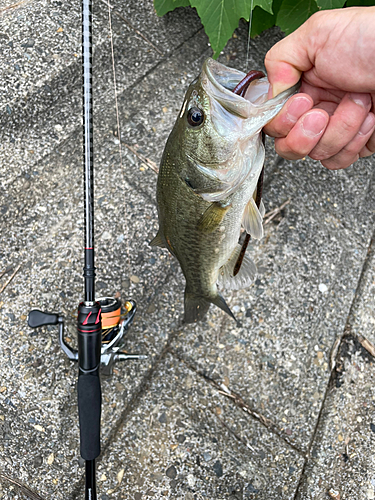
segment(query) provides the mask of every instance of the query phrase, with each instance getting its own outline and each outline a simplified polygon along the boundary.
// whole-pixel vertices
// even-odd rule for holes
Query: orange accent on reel
[[[105,313],[102,312],[102,328],[105,329],[114,327],[118,325],[120,321],[121,309],[121,305],[117,310]]]
[[[101,308],[101,312],[102,328],[107,329],[116,327],[120,323],[121,311],[121,302],[119,298],[103,297],[96,300],[100,303]]]

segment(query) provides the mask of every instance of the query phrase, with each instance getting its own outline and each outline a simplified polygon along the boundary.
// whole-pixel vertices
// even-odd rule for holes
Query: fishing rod
[[[106,297],[95,299],[95,292],[94,207],[93,129],[92,61],[92,0],[82,0],[82,55],[83,77],[83,142],[84,176],[84,264],[83,272],[84,280],[84,299],[78,306],[77,324],[78,350],[71,348],[64,338],[64,318],[58,314],[43,312],[39,310],[31,310],[28,316],[28,324],[32,329],[45,325],[57,325],[59,330],[59,342],[62,349],[69,359],[78,363],[78,409],[80,432],[80,453],[85,462],[85,500],[97,500],[96,483],[96,460],[100,454],[100,423],[102,398],[101,393],[100,372],[110,376],[113,372],[113,364],[117,361],[123,361],[131,359],[144,359],[148,356],[137,354],[129,354],[120,350],[123,346],[123,339],[134,318],[137,308],[134,300],[127,300],[124,305],[125,313],[121,314],[121,301],[117,298]]]

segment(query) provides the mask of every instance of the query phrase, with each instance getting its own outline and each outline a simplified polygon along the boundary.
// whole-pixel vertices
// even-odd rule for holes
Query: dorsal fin
[[[160,228],[157,234],[149,244],[151,246],[158,246],[164,248],[168,248],[163,239],[160,232]]]

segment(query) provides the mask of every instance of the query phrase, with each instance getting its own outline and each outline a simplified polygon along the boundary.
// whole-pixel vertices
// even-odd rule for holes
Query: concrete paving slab
[[[296,498],[300,500],[330,498],[341,500],[350,499],[367,500],[375,497],[375,480],[373,473],[374,466],[373,462],[375,441],[373,436],[375,431],[374,414],[375,397],[373,380],[375,375],[374,364],[373,331],[373,297],[374,265],[374,249],[371,243],[359,285],[351,309],[343,340],[340,344],[337,355],[333,355],[331,360],[334,364],[329,387],[314,438],[310,456],[306,464]]]
[[[49,2],[45,0],[22,3],[19,8],[7,10],[2,13],[2,34],[0,44],[2,55],[0,66],[4,81],[0,96],[0,126],[2,133],[0,161],[11,162],[24,172],[26,164],[35,163],[72,134],[81,120],[81,64],[80,60],[81,26],[80,4],[76,2]],[[201,29],[200,20],[193,9],[179,9],[164,18],[158,18],[154,11],[152,2],[132,2],[130,7],[120,0],[110,3],[114,7],[112,25],[117,71],[117,84],[120,92],[128,89],[180,45]],[[94,88],[95,102],[107,101],[113,105],[113,81],[107,5],[100,1],[94,3],[93,27],[94,33]],[[144,33],[149,43],[133,30]],[[183,23],[184,29],[178,27]]]
[[[202,372],[215,379],[227,380],[231,390],[245,399],[250,406],[274,422],[300,449],[307,450],[314,430],[330,375],[328,361],[335,339],[343,334],[349,310],[366,254],[360,238],[331,218],[310,198],[309,201],[295,199],[286,207],[284,216],[280,223],[267,225],[265,239],[248,250],[258,264],[260,273],[254,285],[247,290],[224,295],[242,325],[237,328],[234,322],[212,308],[207,322],[199,326],[185,329],[183,337],[176,338],[173,344],[179,354],[190,361]],[[296,189],[292,179],[283,179],[282,197],[273,200],[273,206],[279,206],[286,200],[285,193]],[[298,183],[304,186],[304,177],[301,171]],[[265,194],[266,200],[273,190],[269,187]]]
[[[27,312],[34,307],[61,313],[67,318],[67,336],[75,340],[75,314],[77,302],[82,295],[82,261],[81,257],[83,214],[81,184],[82,171],[80,140],[62,146],[59,151],[39,162],[38,168],[29,175],[9,179],[6,218],[2,219],[1,243],[2,263],[9,271],[1,278],[1,287],[7,283],[10,275],[22,264],[21,268],[1,295],[0,320],[3,336],[1,379],[4,423],[10,428],[0,460],[5,473],[12,477],[18,471],[17,478],[47,498],[60,494],[66,499],[83,472],[79,458],[78,428],[76,398],[76,368],[66,360],[57,345],[57,332],[55,328],[43,329],[37,334],[25,325]],[[112,380],[103,381],[104,397],[102,439],[104,444],[109,441],[123,411],[140,388],[142,381],[163,349],[173,326],[174,305],[171,293],[163,288],[165,280],[171,280],[175,264],[161,252],[152,250],[148,244],[155,230],[156,206],[138,187],[142,179],[141,162],[128,177],[138,176],[135,186],[127,183],[118,158],[105,155],[108,147],[117,146],[104,137],[95,157],[98,172],[96,195],[96,232],[99,249],[97,255],[97,292],[113,296],[119,290],[125,297],[132,296],[137,302],[140,311],[125,342],[128,351],[149,354],[148,362],[119,365]]]
[[[158,368],[148,387],[118,432],[117,438],[104,453],[99,468],[99,483],[103,498],[118,499],[122,498],[143,499],[159,498],[182,499],[239,499],[254,498],[261,499],[294,499],[294,493],[304,460],[299,454],[279,438],[268,431],[264,426],[235,406],[230,400],[182,363],[168,355]]]
[[[149,198],[156,202],[155,190],[156,182],[155,172],[146,168],[146,172],[139,171],[141,167],[145,168],[145,165],[140,165],[139,158],[126,148],[125,144],[132,146],[142,155],[154,162],[158,167],[166,140],[173,126],[179,111],[188,86],[198,73],[205,58],[209,56],[211,50],[207,46],[207,39],[203,31],[199,33],[173,53],[170,58],[161,62],[155,69],[151,71],[130,90],[123,92],[119,97],[119,116],[123,155],[127,159],[124,175],[127,180],[139,189],[148,194]],[[100,151],[102,157],[111,154],[114,160],[118,158],[119,152],[115,111],[113,99],[111,103],[107,102],[98,103],[97,109],[98,117],[96,128],[100,137],[106,137],[104,148]]]
[[[336,370],[329,390],[313,445],[310,458],[306,467],[296,499],[301,500],[321,500],[329,498],[336,500],[362,500],[373,499],[375,495],[374,458],[375,448],[375,427],[374,410],[375,400],[374,381],[375,373],[374,360],[354,337],[346,337],[341,345],[336,364]]]
[[[307,210],[314,210],[319,207],[323,212],[323,217],[331,220],[334,224],[345,228],[357,235],[363,244],[367,247],[371,238],[375,221],[374,217],[375,211],[375,196],[373,168],[375,162],[371,157],[358,163],[353,166],[344,170],[331,171],[326,169],[318,163],[308,159],[296,162],[279,161],[266,180],[266,196],[269,202],[270,209],[274,207],[274,199],[291,199],[292,204],[296,202],[306,205]]]
[[[119,96],[119,106],[122,141],[157,163],[161,155],[165,140],[173,124],[185,91],[187,79],[192,79],[207,53],[204,38],[201,33],[188,47],[183,47],[172,57],[153,71],[131,91],[127,91]],[[46,160],[41,160],[35,165],[34,160],[26,162],[21,170],[15,169],[13,161],[3,161],[4,168],[1,180],[2,190],[0,194],[0,208],[5,217],[0,223],[6,225],[8,232],[11,225],[18,221],[17,227],[12,230],[21,235],[29,221],[28,211],[51,191],[55,192],[66,183],[74,183],[77,187],[77,195],[74,200],[74,206],[79,207],[81,183],[82,155],[81,128],[77,128],[77,119],[75,131],[68,140],[63,141]],[[101,179],[105,179],[105,173],[102,174],[100,164],[107,158],[114,162],[119,162],[119,148],[118,144],[115,106],[111,94],[110,101],[104,100],[94,108],[96,113],[94,142],[97,194],[102,191]],[[154,172],[142,172],[139,159],[123,145],[123,170],[117,176],[119,190],[124,178],[155,202],[155,188],[156,178]],[[193,71],[187,72],[181,61],[193,65]],[[171,83],[165,80],[166,73],[171,75]],[[58,167],[61,163],[62,167],[58,176]],[[70,169],[76,169],[78,174],[72,173]],[[171,104],[171,95],[176,104]],[[98,200],[103,195],[98,194]],[[118,203],[123,203],[119,198]]]
[[[2,465],[11,478],[15,470],[19,471],[18,479],[48,497],[61,491],[64,499],[83,472],[79,462],[77,414],[75,390],[76,368],[65,360],[56,344],[57,331],[45,329],[37,336],[25,326],[26,314],[33,307],[61,312],[67,319],[67,335],[75,340],[74,316],[78,298],[82,293],[82,279],[81,244],[82,240],[81,145],[74,137],[48,157],[39,161],[37,168],[28,162],[26,176],[14,170],[12,163],[6,163],[6,175],[3,179],[2,205],[3,213],[1,237],[2,262],[8,270],[0,285],[6,284],[11,273],[21,264],[21,269],[2,293],[1,322],[4,328],[4,357],[11,351],[20,357],[12,361],[16,366],[12,371],[6,362],[2,364],[3,400],[8,402],[4,408],[4,423],[13,427],[2,456]],[[106,138],[108,120],[97,130],[96,140],[97,190],[96,226],[98,245],[98,291],[103,294],[128,293],[137,300],[141,320],[136,319],[126,343],[128,351],[148,353],[150,357],[146,364],[119,365],[112,380],[103,382],[104,403],[102,432],[103,444],[109,439],[119,417],[168,339],[168,328],[173,327],[173,299],[161,286],[170,276],[165,272],[164,255],[149,248],[147,244],[155,230],[156,207],[147,190],[142,189],[148,198],[143,198],[138,186],[143,185],[141,164],[131,156],[132,172],[124,177],[117,154],[112,158],[107,152],[117,146],[113,134],[111,139]],[[23,366],[24,351],[39,353]],[[46,404],[41,397],[43,383],[49,388]],[[25,397],[32,406],[30,426],[27,418],[29,407]],[[111,122],[115,124],[114,109],[111,108]],[[157,295],[158,311],[152,300]],[[148,318],[151,313],[156,323],[150,323]],[[126,183],[125,177],[133,180],[132,185]],[[157,179],[152,171],[152,185]],[[34,368],[42,365],[41,374]],[[130,238],[129,255],[126,242]],[[31,450],[25,458],[23,450]],[[58,465],[60,472],[57,476],[55,469]],[[157,265],[163,268],[156,272]],[[23,375],[16,377],[18,370]]]
[[[82,474],[79,459],[78,427],[76,401],[77,368],[65,359],[57,344],[57,330],[52,327],[41,329],[37,332],[29,329],[25,324],[28,311],[34,307],[62,313],[66,317],[68,338],[75,339],[75,313],[78,298],[82,295],[82,263],[79,258],[69,259],[66,253],[78,255],[81,237],[73,234],[67,241],[65,237],[71,230],[72,219],[68,216],[60,222],[58,234],[50,232],[47,237],[41,235],[27,251],[20,254],[18,258],[27,257],[30,263],[22,268],[22,273],[17,274],[1,295],[0,319],[2,339],[1,350],[0,387],[1,414],[5,427],[0,463],[4,472],[12,478],[16,470],[18,479],[47,498],[68,498],[72,487]],[[105,268],[98,266],[98,292],[113,295],[120,290],[137,301],[141,320],[136,320],[126,340],[126,350],[150,355],[146,362],[132,362],[118,366],[112,379],[103,381],[103,417],[102,440],[104,444],[109,439],[124,409],[140,387],[142,381],[163,349],[168,339],[167,326],[173,316],[173,302],[162,286],[167,278],[163,259],[158,258],[146,247],[141,260],[139,251],[130,253],[131,274],[124,279],[119,272],[119,265],[115,266],[116,255],[107,260]],[[144,241],[148,230],[143,225],[144,218],[155,211],[155,207],[148,205],[137,193],[131,197],[128,191],[130,202],[137,206],[138,222],[132,229],[133,241]],[[162,313],[157,319],[157,325],[146,320],[150,300],[155,294],[159,294],[158,304]],[[99,256],[113,250],[106,239]],[[155,279],[157,266],[164,268],[158,272],[159,279]],[[106,216],[113,215],[107,205]]]

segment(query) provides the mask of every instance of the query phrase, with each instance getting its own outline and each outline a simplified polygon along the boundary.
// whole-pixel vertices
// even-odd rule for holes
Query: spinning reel
[[[146,359],[147,355],[137,354],[130,354],[121,350],[124,345],[124,338],[135,317],[137,307],[135,301],[131,299],[126,301],[124,305],[124,311],[121,315],[121,302],[119,298],[103,297],[96,300],[100,307],[100,311],[102,327],[101,338],[100,360],[101,374],[105,376],[112,376],[114,363],[118,361],[124,361],[132,359]],[[36,309],[31,311],[28,316],[28,326],[32,328],[36,328],[47,325],[57,325],[59,332],[59,342],[62,349],[67,356],[71,361],[78,361],[78,350],[74,349],[66,342],[64,334],[64,318],[58,314],[48,313]],[[80,304],[78,318],[83,315],[82,320],[82,326],[88,325],[88,318],[93,314],[92,310],[86,312],[84,304]]]

